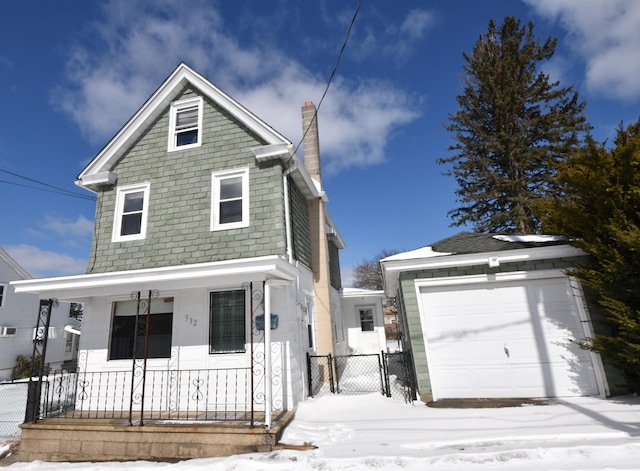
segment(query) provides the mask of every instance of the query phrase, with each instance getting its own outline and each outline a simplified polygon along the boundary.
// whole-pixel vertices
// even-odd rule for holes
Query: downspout
[[[286,243],[286,252],[289,263],[293,263],[293,251],[292,234],[290,216],[289,191],[288,176],[298,167],[296,162],[283,172],[284,201],[285,219]]]
[[[265,429],[270,430],[272,423],[272,380],[271,376],[272,372],[271,357],[271,280],[266,280],[264,287],[264,339],[265,383]]]

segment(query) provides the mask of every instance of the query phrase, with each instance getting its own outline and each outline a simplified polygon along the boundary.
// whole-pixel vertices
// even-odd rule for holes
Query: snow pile
[[[160,468],[172,471],[229,470],[258,471],[344,470],[413,471],[431,469],[446,471],[495,469],[505,471],[540,469],[551,470],[638,470],[640,460],[640,399],[636,396],[609,399],[589,398],[558,399],[551,405],[517,407],[493,409],[451,409],[431,408],[419,403],[410,406],[373,393],[365,396],[330,396],[308,400],[300,405],[295,418],[285,432],[281,441],[284,449],[272,452],[185,461],[173,464],[140,462],[125,465],[132,471]],[[34,463],[13,463],[8,470],[56,470],[98,471],[122,467],[122,463]],[[286,449],[309,444],[308,451]]]

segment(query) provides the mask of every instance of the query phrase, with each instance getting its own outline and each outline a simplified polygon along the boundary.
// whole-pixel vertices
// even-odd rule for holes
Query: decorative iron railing
[[[138,378],[130,371],[89,372],[51,374],[43,378],[40,414],[40,418],[56,417],[86,419],[132,419],[142,424],[143,420],[164,421],[237,421],[248,422],[252,427],[260,417],[260,410],[256,410],[256,401],[251,387],[252,375],[251,367],[230,369],[202,370],[147,370],[143,388],[136,384]]]

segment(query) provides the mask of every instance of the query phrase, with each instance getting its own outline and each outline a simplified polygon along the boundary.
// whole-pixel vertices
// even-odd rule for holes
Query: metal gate
[[[379,354],[355,355],[307,355],[309,397],[319,397],[329,394],[358,395],[378,392],[385,396],[412,402],[416,397],[416,389],[412,366],[412,359],[410,351],[389,353],[383,351]]]

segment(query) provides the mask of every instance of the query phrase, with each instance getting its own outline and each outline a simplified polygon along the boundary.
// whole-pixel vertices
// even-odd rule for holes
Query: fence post
[[[381,353],[382,365],[382,374],[384,375],[383,388],[383,395],[385,395],[390,398],[392,395],[390,387],[389,371],[388,364],[388,355],[382,349]]]
[[[308,395],[309,397],[313,397],[312,377],[311,364],[311,358],[308,352],[306,353],[307,371],[307,379]]]
[[[334,362],[333,356],[330,354],[327,355],[327,360],[328,364],[327,365],[329,377],[330,390],[332,394],[335,394],[337,389],[339,392],[337,378],[335,380],[335,386],[334,383],[334,376],[333,372]]]

